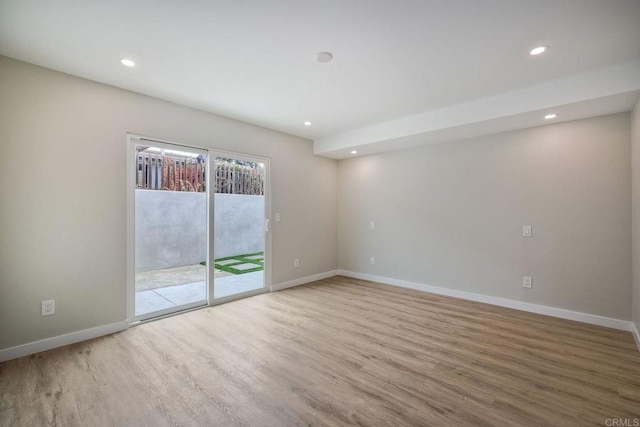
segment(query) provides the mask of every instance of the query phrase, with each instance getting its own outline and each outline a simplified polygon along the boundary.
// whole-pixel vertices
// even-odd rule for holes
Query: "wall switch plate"
[[[42,301],[42,316],[46,316],[55,314],[55,300],[45,300],[47,301]]]
[[[299,267],[300,263],[299,264],[299,259],[295,258],[297,259],[294,259],[294,267],[297,268]]]
[[[370,221],[370,230],[374,230],[375,228],[375,223],[374,221]]]
[[[522,228],[522,233],[523,237],[532,237],[532,226],[530,225],[524,225]]]
[[[371,257],[370,260],[371,265],[375,265],[375,257]]]
[[[280,222],[281,220],[281,214],[279,213],[275,213],[275,220],[276,222]]]
[[[532,288],[532,277],[527,276],[523,276],[523,282],[522,284],[523,288]]]

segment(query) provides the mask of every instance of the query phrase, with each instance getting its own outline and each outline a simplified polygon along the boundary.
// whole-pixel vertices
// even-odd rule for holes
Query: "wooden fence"
[[[264,195],[264,169],[255,163],[250,163],[242,165],[231,162],[223,162],[217,161],[215,171],[215,179],[216,183],[215,188],[215,193],[245,194],[243,195]]]
[[[206,192],[206,165],[204,156],[188,157],[142,152],[138,152],[137,159],[136,187],[140,189],[172,191],[201,192]],[[228,159],[217,159],[213,178],[215,179],[215,192],[220,193],[253,195],[264,195],[264,169],[259,163],[235,161]]]
[[[139,152],[137,156],[136,186],[140,189],[194,192],[205,192],[206,181],[205,177],[206,165],[205,167],[204,157],[201,158],[174,156],[151,153]]]

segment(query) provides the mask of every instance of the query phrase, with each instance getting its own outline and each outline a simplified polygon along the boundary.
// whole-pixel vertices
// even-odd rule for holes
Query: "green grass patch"
[[[216,269],[233,274],[243,274],[264,270],[264,252],[259,252],[257,253],[253,253],[233,256],[220,258],[214,260],[214,265]],[[245,265],[245,269],[238,269],[237,266],[240,266],[244,264],[250,264],[255,266],[253,267]],[[200,265],[206,265],[206,262],[201,262]]]

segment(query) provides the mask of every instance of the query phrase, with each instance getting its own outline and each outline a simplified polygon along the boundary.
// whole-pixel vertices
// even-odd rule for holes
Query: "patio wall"
[[[265,237],[265,217],[264,196],[257,195],[215,194],[214,249],[214,258],[260,252],[264,251]]]
[[[148,190],[136,190],[136,272],[140,272],[200,263],[206,259],[206,195],[202,193],[159,191]],[[264,246],[264,197],[232,194],[215,194],[215,258],[263,251]]]

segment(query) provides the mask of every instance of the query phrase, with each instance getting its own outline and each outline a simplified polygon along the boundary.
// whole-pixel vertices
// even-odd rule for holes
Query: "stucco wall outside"
[[[264,251],[265,241],[265,217],[264,196],[254,195],[215,194],[214,204],[215,208],[214,225],[214,258],[260,252]]]
[[[201,193],[142,190],[136,190],[136,272],[141,272],[200,263],[206,259],[206,195]],[[259,252],[264,250],[264,196],[258,196],[227,194],[215,194],[214,205],[214,258]]]

